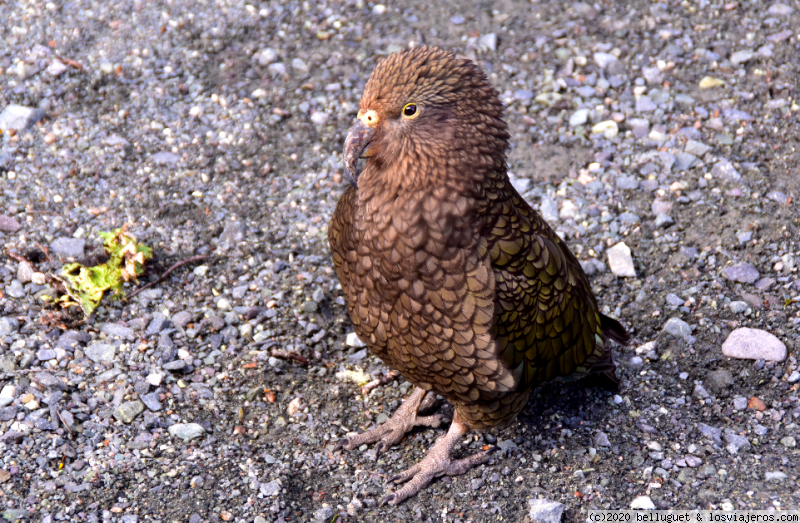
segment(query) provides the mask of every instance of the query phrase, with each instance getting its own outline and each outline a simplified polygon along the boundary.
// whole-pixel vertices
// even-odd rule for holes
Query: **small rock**
[[[697,86],[702,90],[709,89],[725,85],[725,83],[723,80],[708,76],[704,76],[700,81]]]
[[[793,200],[784,193],[779,191],[771,191],[766,194],[766,197],[772,200],[781,205],[787,205]],[[2,220],[0,217],[0,230],[2,230]]]
[[[756,54],[751,50],[742,50],[732,53],[730,58],[730,62],[735,66],[742,64],[752,59]]]
[[[631,502],[630,509],[639,509],[652,510],[656,508],[653,502],[649,496],[638,496]]]
[[[19,321],[15,318],[0,318],[0,336],[9,336],[13,334],[19,330]]]
[[[698,423],[697,428],[700,433],[710,439],[718,445],[722,446],[721,434],[721,430],[710,426],[703,423]]]
[[[592,128],[592,134],[602,134],[607,139],[612,139],[618,135],[619,129],[618,125],[615,121],[611,120],[606,120],[595,124]]]
[[[708,152],[711,148],[701,142],[694,140],[688,140],[684,149],[686,153],[701,157]]]
[[[767,13],[772,16],[783,17],[789,16],[794,12],[793,8],[786,4],[782,3],[775,3],[768,9]]]
[[[318,305],[317,301],[309,300],[304,302],[301,306],[301,309],[303,312],[310,313],[316,312],[318,309]]]
[[[573,113],[569,120],[570,126],[575,127],[585,124],[588,119],[589,113],[589,109],[579,109]]]
[[[135,340],[135,334],[132,328],[116,323],[103,323],[100,328],[101,332],[102,332],[108,336],[112,336],[127,340]]]
[[[123,403],[116,409],[113,412],[114,417],[118,420],[124,423],[129,424],[140,414],[144,411],[145,406],[140,400],[136,400]]]
[[[173,436],[188,442],[193,439],[200,437],[205,433],[205,429],[198,423],[178,423],[169,427],[168,432]]]
[[[495,33],[490,33],[481,36],[478,40],[478,45],[481,49],[492,51],[496,51],[498,38]]]
[[[658,213],[655,219],[655,226],[658,228],[667,228],[675,223],[673,219],[669,215],[662,213]]]
[[[750,359],[754,360],[761,359],[779,362],[785,360],[787,353],[786,346],[776,337],[770,333],[762,330],[744,327],[732,331],[727,338],[722,347],[722,353],[728,357],[740,359]]]
[[[727,279],[735,282],[751,284],[758,280],[760,275],[757,269],[752,265],[748,263],[739,263],[724,268],[722,271],[722,275]]]
[[[693,167],[699,163],[699,158],[693,154],[686,152],[678,152],[675,154],[676,160],[674,164],[673,163],[673,168],[677,171],[685,171]]]
[[[743,397],[736,397],[733,401],[733,405],[735,410],[740,411],[746,409],[748,403],[747,398]]]
[[[274,49],[270,48],[266,48],[257,53],[257,61],[261,67],[267,67],[278,59],[278,54]]]
[[[706,374],[705,384],[713,391],[720,392],[732,386],[734,382],[732,374],[727,369],[723,369],[719,370],[711,371]]]
[[[562,515],[565,509],[565,505],[557,502],[544,499],[534,499],[528,501],[529,507],[529,516],[532,522],[545,523],[560,523]]]
[[[234,221],[227,224],[219,238],[221,243],[231,246],[235,245],[243,241],[245,237],[246,229],[245,225],[240,221]]]
[[[50,251],[60,257],[77,259],[84,256],[85,240],[80,238],[56,238],[50,245]]]
[[[772,472],[765,472],[765,481],[783,481],[789,477],[785,473],[778,471]]]
[[[754,396],[749,399],[746,406],[749,408],[763,413],[766,409],[766,405],[763,400],[755,396]]]
[[[730,454],[735,455],[745,450],[749,450],[751,446],[750,442],[744,437],[739,435],[733,434],[725,434],[724,439],[727,444],[726,447]]]
[[[621,242],[608,249],[607,254],[610,268],[612,273],[618,276],[625,277],[635,277],[636,274],[630,249],[624,242]]]
[[[735,314],[744,313],[749,307],[748,303],[743,301],[732,301],[728,306],[731,311]]]
[[[611,445],[607,435],[603,431],[598,431],[594,439],[594,445],[601,447],[610,447]]]
[[[787,436],[780,440],[781,444],[788,448],[792,448],[796,447],[796,439],[792,436]]]
[[[14,399],[15,389],[14,385],[5,385],[0,392],[0,407],[4,407],[12,403]]]
[[[350,347],[359,348],[363,348],[367,346],[358,336],[355,332],[349,332],[346,337],[346,345]]]
[[[603,52],[596,52],[593,56],[594,60],[601,69],[605,69],[614,62],[618,61],[617,57],[611,54]]]
[[[36,123],[45,118],[46,113],[40,109],[36,109],[13,104],[6,107],[0,114],[0,130],[7,132],[10,130],[15,130],[19,132],[25,131]]]
[[[16,233],[21,227],[18,221],[11,217],[1,214],[0,215],[0,232],[11,233]]]
[[[741,175],[732,164],[731,162],[726,159],[720,159],[714,166],[711,171],[712,176],[721,180],[732,182],[741,180]]]
[[[651,98],[647,96],[641,96],[636,100],[635,109],[638,112],[651,112],[657,110],[657,105],[653,102]]]
[[[685,458],[686,465],[691,468],[696,468],[703,464],[703,460],[698,457],[691,455],[687,455]]]
[[[159,395],[156,391],[152,393],[146,394],[140,396],[141,400],[148,409],[154,412],[161,410],[163,406],[160,401]]]
[[[690,336],[691,336],[692,330],[689,324],[679,318],[670,318],[665,324],[662,330],[679,339],[685,339]]]
[[[319,509],[314,512],[314,520],[319,523],[329,523],[333,515],[333,509],[325,503],[322,508]]]
[[[147,327],[146,332],[145,332],[147,336],[152,336],[158,334],[162,331],[169,327],[169,321],[163,314],[159,313],[154,313],[153,317]]]
[[[617,189],[624,190],[635,190],[639,188],[639,180],[635,176],[631,176],[619,175],[616,179],[616,185]]]
[[[218,309],[223,310],[232,310],[233,307],[229,300],[225,298],[220,298],[217,302],[216,304]]]
[[[262,495],[266,497],[270,497],[277,496],[281,492],[281,488],[280,484],[276,481],[269,481],[271,482],[261,484],[259,490]]]
[[[800,381],[800,372],[796,370],[791,373],[787,379],[788,383],[795,383],[799,381]]]
[[[16,298],[23,298],[26,294],[21,282],[15,279],[6,287],[6,293],[9,297]]]
[[[159,165],[172,165],[177,164],[180,158],[177,154],[170,152],[166,151],[162,151],[151,155],[150,158],[153,162]]]
[[[114,359],[116,348],[112,345],[101,343],[95,343],[86,349],[85,353],[88,358],[96,363],[107,362],[112,362]]]

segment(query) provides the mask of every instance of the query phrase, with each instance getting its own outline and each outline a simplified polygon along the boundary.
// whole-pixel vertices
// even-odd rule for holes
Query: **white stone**
[[[607,253],[610,269],[614,275],[625,277],[635,277],[636,275],[630,248],[623,242],[620,242],[607,250]]]
[[[601,52],[596,52],[593,56],[594,60],[601,69],[605,69],[609,65],[614,62],[618,60],[618,58],[612,54]]]
[[[0,393],[0,407],[4,407],[12,403],[14,398],[15,388],[13,385],[5,385]]]
[[[367,347],[366,345],[358,336],[355,332],[351,332],[347,334],[346,341],[346,345],[350,347],[359,348]]]
[[[592,133],[602,133],[606,139],[611,139],[618,135],[619,129],[618,125],[615,121],[611,120],[606,120],[595,124],[592,128]]]
[[[787,350],[785,344],[776,337],[770,333],[762,330],[744,327],[732,331],[722,346],[722,352],[725,356],[738,359],[749,359],[754,360],[761,359],[778,362],[786,360]]]
[[[654,504],[649,496],[638,496],[631,502],[630,509],[641,509],[652,510],[656,508]]]
[[[585,124],[588,119],[589,111],[588,109],[579,109],[574,112],[570,118],[569,122],[570,126],[575,127]]]

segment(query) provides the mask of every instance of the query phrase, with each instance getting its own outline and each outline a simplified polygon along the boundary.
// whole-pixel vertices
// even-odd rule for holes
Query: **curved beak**
[[[376,128],[365,125],[360,118],[350,129],[346,138],[343,151],[344,177],[353,187],[357,188],[357,180],[359,173],[357,172],[358,162],[359,158],[367,158],[372,156],[375,152],[369,150],[370,143],[376,132]]]

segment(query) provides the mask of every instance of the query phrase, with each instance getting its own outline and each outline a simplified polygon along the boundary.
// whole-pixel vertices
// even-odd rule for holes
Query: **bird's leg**
[[[441,415],[418,416],[417,413],[428,391],[417,387],[412,393],[402,404],[388,421],[366,432],[340,440],[336,447],[336,450],[342,449],[351,450],[363,444],[367,444],[379,441],[376,447],[377,454],[381,453],[400,441],[406,432],[410,431],[415,426],[427,426],[436,428],[440,426],[442,419]]]
[[[402,488],[384,498],[380,504],[396,505],[414,495],[430,483],[434,478],[444,475],[454,476],[463,474],[470,469],[486,462],[497,447],[491,448],[461,459],[451,459],[451,453],[455,445],[470,429],[458,419],[457,411],[447,433],[439,437],[424,459],[420,462],[390,479],[390,482],[400,483],[407,482]]]

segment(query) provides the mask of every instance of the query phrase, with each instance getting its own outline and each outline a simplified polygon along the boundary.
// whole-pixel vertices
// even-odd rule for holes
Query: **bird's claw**
[[[463,474],[475,466],[485,463],[499,448],[493,447],[462,459],[454,460],[449,457],[449,453],[442,455],[443,447],[434,447],[422,461],[389,479],[389,483],[407,483],[398,490],[384,497],[381,501],[381,505],[387,504],[394,506],[414,495],[429,484],[433,479],[445,475],[454,476]]]

